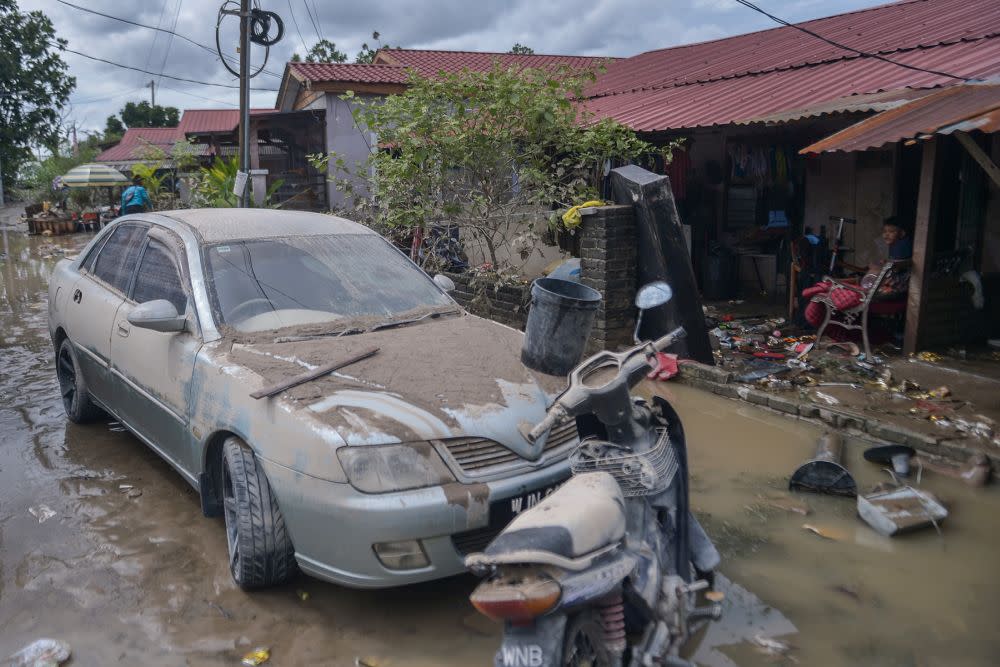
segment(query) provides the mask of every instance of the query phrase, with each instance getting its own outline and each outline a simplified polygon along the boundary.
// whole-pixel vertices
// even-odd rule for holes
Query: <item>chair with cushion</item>
[[[826,275],[823,280],[832,284],[832,288],[823,293],[812,296],[809,303],[824,305],[826,312],[823,322],[819,325],[816,336],[816,345],[819,345],[827,326],[832,323],[846,330],[861,330],[864,352],[867,360],[872,357],[868,331],[869,315],[890,316],[902,314],[906,307],[906,294],[887,296],[880,293],[882,288],[890,277],[895,266],[895,262],[887,261],[883,265],[872,284],[865,289],[858,285],[841,282]]]

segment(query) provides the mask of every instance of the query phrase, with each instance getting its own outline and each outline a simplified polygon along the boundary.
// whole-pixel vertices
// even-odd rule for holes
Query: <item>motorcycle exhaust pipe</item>
[[[817,442],[815,456],[801,465],[790,478],[789,489],[796,491],[805,491],[852,497],[857,496],[857,485],[851,473],[840,463],[843,450],[843,440],[839,434],[825,433]]]

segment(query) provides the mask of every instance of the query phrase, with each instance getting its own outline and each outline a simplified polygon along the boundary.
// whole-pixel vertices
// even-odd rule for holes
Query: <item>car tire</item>
[[[79,365],[73,343],[68,338],[64,338],[58,347],[56,354],[56,372],[61,396],[64,409],[69,420],[74,423],[85,423],[94,421],[102,416],[102,410],[94,404],[90,396],[86,382]]]
[[[282,584],[289,580],[297,570],[294,551],[284,520],[265,474],[259,466],[252,450],[238,438],[230,437],[223,444],[222,491],[230,570],[235,583],[243,590],[253,590]]]

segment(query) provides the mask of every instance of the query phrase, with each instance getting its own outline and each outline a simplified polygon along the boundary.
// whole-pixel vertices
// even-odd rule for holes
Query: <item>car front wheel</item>
[[[263,588],[280,584],[289,580],[296,570],[293,547],[282,515],[264,473],[257,464],[253,451],[238,438],[230,437],[223,445],[223,500],[230,569],[234,580],[241,589],[248,590]]]
[[[84,423],[96,420],[103,412],[92,402],[71,341],[65,337],[58,347],[56,355],[56,372],[63,404],[68,419],[75,423]]]

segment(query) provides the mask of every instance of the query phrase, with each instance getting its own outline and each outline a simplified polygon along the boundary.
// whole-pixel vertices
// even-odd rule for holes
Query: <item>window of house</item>
[[[165,299],[174,305],[178,313],[182,314],[186,311],[187,299],[173,255],[163,243],[152,238],[142,256],[136,278],[132,298],[137,303],[143,303],[154,300]]]
[[[145,226],[133,225],[122,225],[114,231],[105,243],[93,264],[92,273],[115,289],[126,294],[146,231]]]

